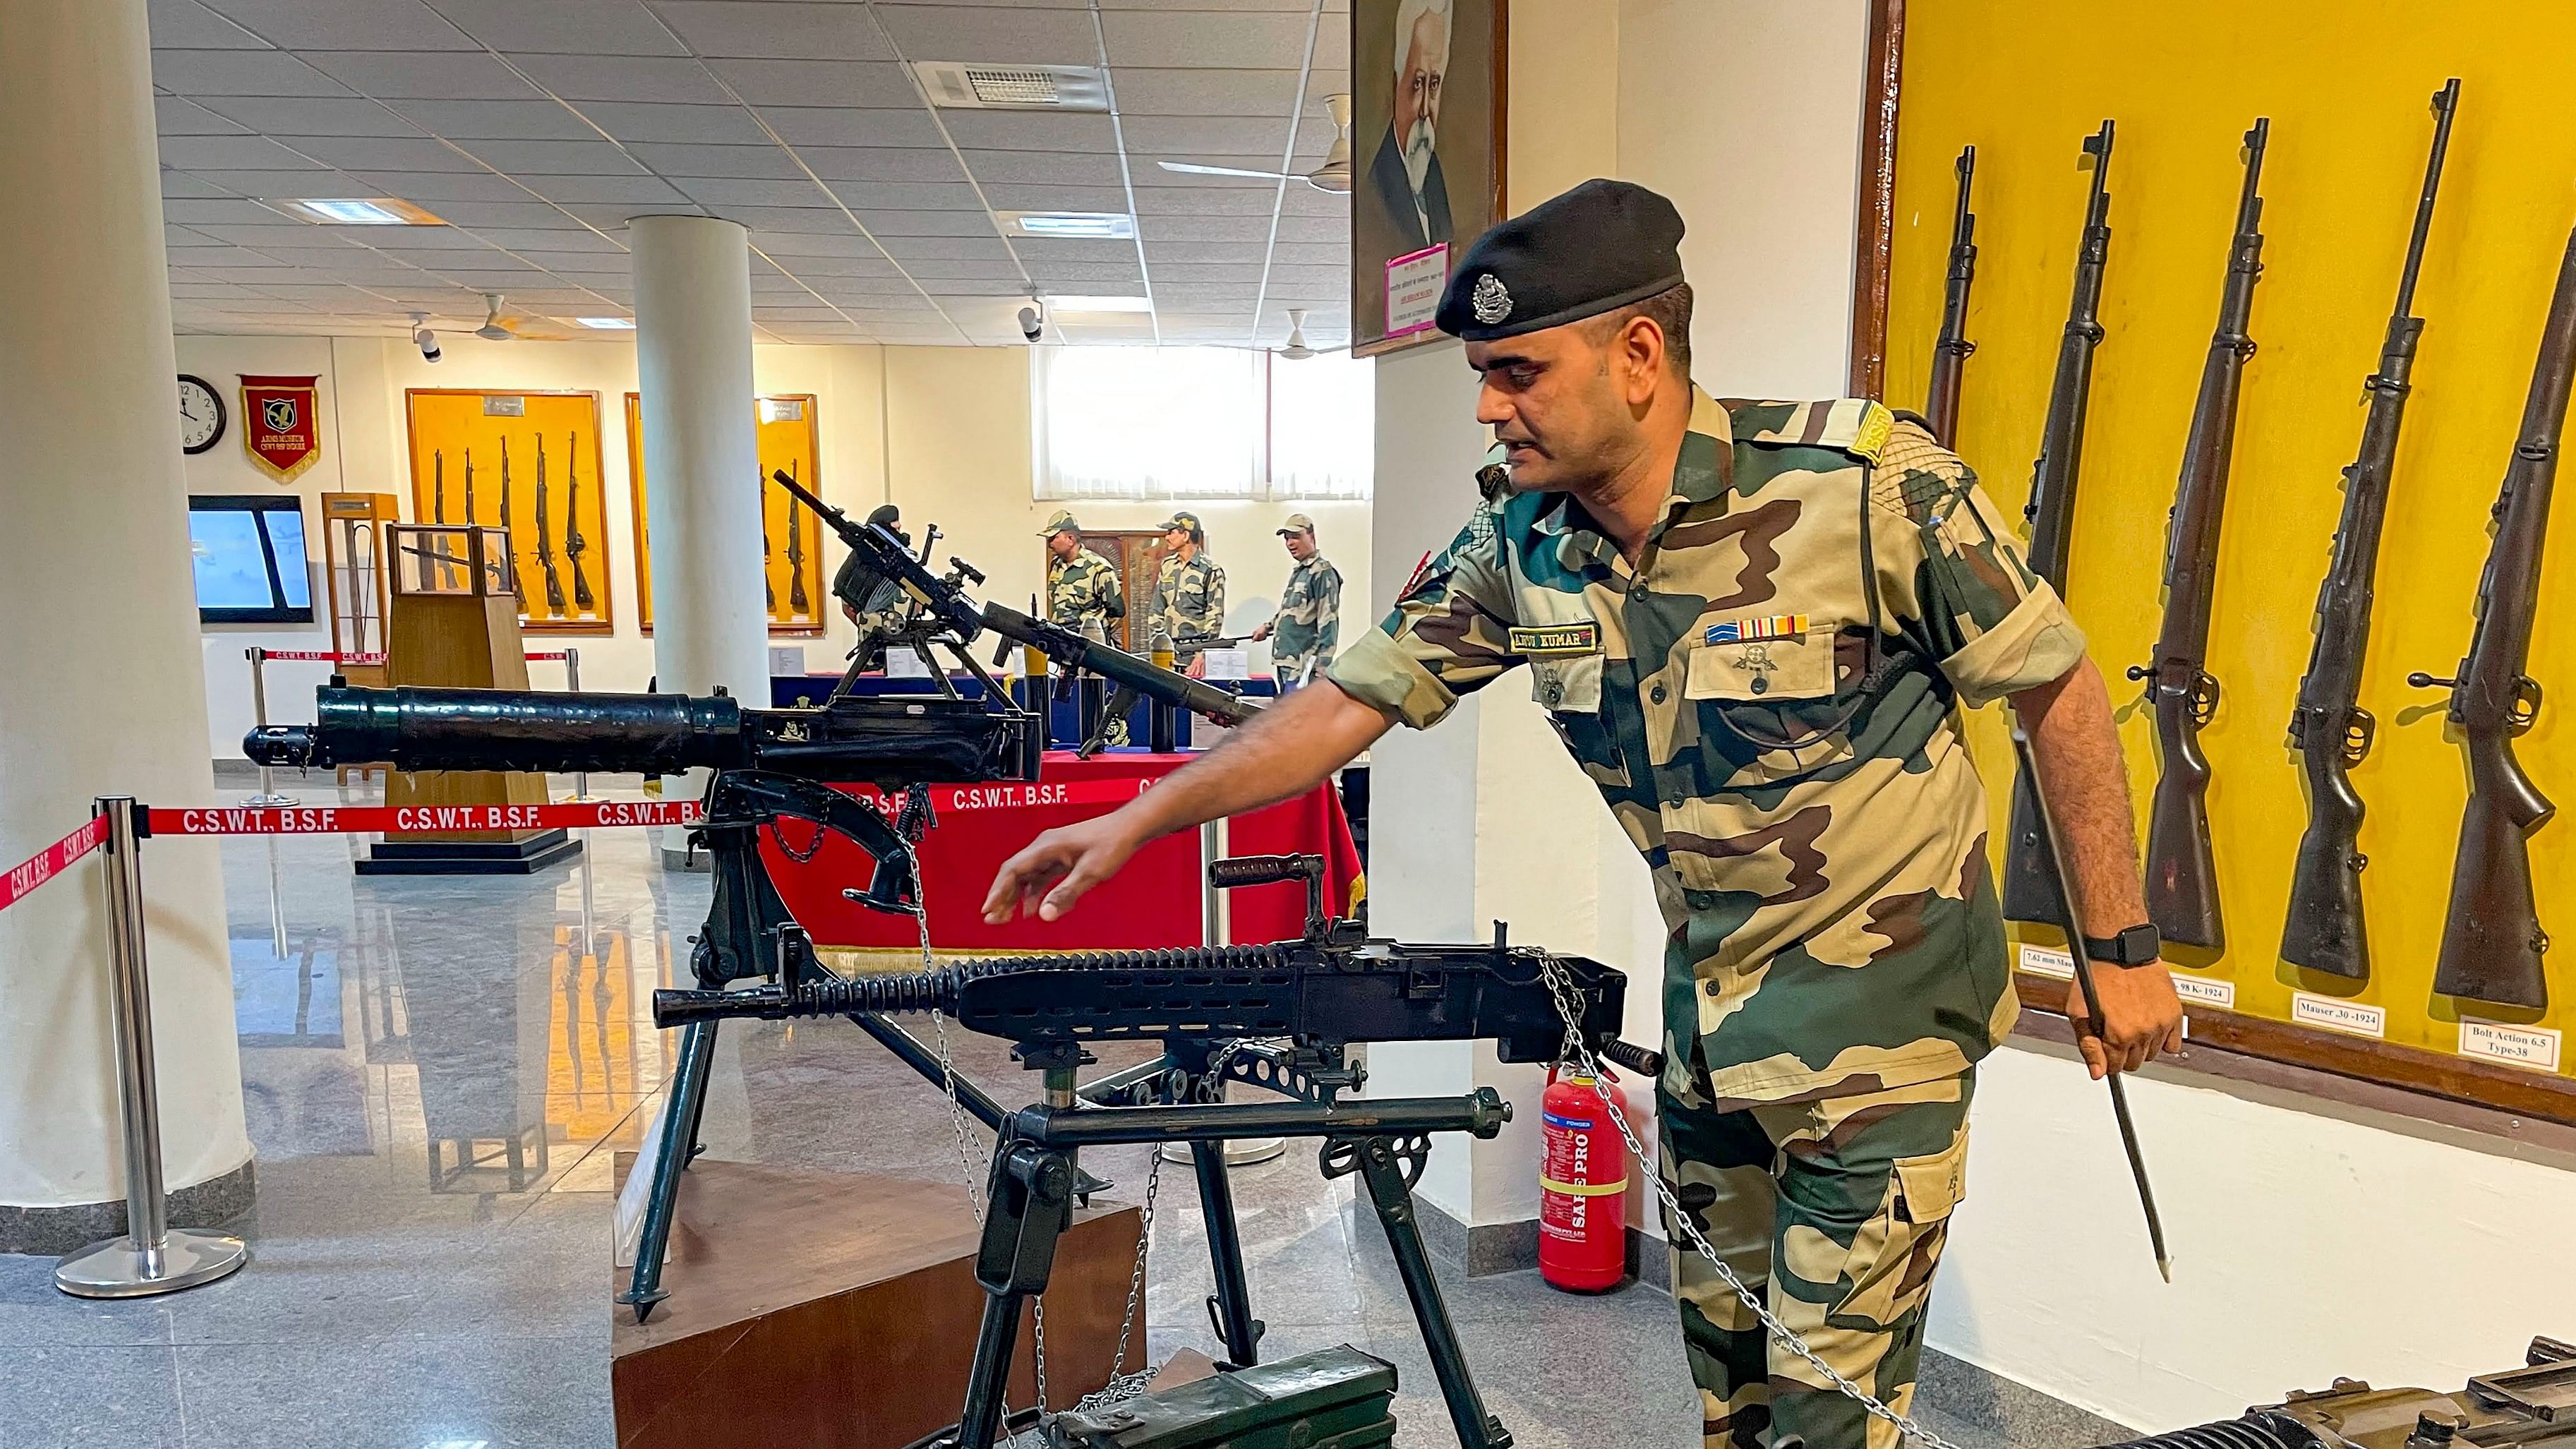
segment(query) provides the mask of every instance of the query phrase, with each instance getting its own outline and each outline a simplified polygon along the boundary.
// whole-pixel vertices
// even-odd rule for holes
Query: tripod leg
[[[1044,1293],[1059,1238],[1071,1225],[1074,1167],[1066,1154],[1006,1138],[997,1143],[984,1226],[976,1260],[975,1278],[988,1294],[960,1421],[958,1449],[991,1449],[1001,1429],[1010,1368],[1023,1302]]]
[[[629,1290],[616,1300],[634,1307],[640,1323],[668,1293],[660,1287],[660,1277],[674,1213],[681,1172],[695,1154],[715,1040],[716,1021],[693,1022],[685,1030],[666,1106],[660,1153],[651,1164],[652,1182]]]
[[[1252,1316],[1239,1230],[1225,1160],[1223,1142],[1193,1142],[1191,1148],[1212,1266],[1215,1291],[1208,1301],[1212,1320],[1225,1346],[1229,1368],[1248,1367],[1258,1362],[1258,1343],[1266,1326]]]
[[[1417,1227],[1412,1201],[1400,1165],[1387,1138],[1369,1138],[1358,1143],[1359,1167],[1394,1254],[1462,1449],[1508,1449],[1514,1440],[1501,1423],[1487,1412],[1474,1385]]]
[[[1024,1301],[1020,1294],[989,1293],[981,1320],[957,1442],[958,1449],[991,1449],[1000,1435],[1005,1408],[1004,1400]]]

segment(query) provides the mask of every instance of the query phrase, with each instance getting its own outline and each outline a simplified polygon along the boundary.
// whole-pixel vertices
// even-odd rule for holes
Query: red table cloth
[[[980,906],[1000,865],[1042,831],[1106,813],[1196,756],[1112,751],[1082,761],[1069,752],[1049,752],[1036,785],[935,788],[939,820],[919,848],[932,944],[942,952],[984,954],[1189,946],[1202,943],[1202,879],[1199,835],[1189,831],[1150,844],[1060,921],[1046,923],[1032,917],[993,927],[981,919]],[[869,911],[843,898],[841,889],[866,885],[873,863],[857,845],[828,832],[808,859],[798,860],[780,842],[804,853],[815,827],[794,820],[762,834],[761,852],[788,907],[820,946],[915,948],[919,937],[912,919]],[[1328,783],[1307,794],[1229,821],[1227,850],[1232,855],[1312,853],[1325,857],[1328,910],[1346,915],[1361,868],[1337,792]],[[1229,940],[1241,944],[1294,939],[1304,930],[1305,892],[1302,883],[1290,882],[1229,892]],[[844,786],[852,794],[872,794],[865,786]]]

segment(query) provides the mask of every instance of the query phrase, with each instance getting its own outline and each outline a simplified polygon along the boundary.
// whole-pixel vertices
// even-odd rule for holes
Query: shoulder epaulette
[[[1867,399],[1847,398],[1798,403],[1739,400],[1723,400],[1738,442],[1832,447],[1875,463],[1884,447],[1895,418],[1885,406]]]

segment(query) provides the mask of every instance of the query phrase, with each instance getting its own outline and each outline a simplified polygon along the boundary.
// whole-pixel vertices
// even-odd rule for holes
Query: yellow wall
[[[1911,8],[1903,76],[1888,398],[1919,407],[1939,316],[1957,148],[1977,144],[1978,272],[1959,448],[2007,508],[2026,497],[2090,174],[2077,168],[2078,141],[2106,117],[2117,119],[2111,251],[2068,593],[2107,676],[2147,658],[2157,628],[2164,526],[2218,297],[2239,179],[2238,138],[2258,114],[2273,120],[2264,178],[2266,247],[2219,571],[2209,666],[2227,693],[2204,742],[2216,774],[2210,801],[2231,948],[2222,960],[2186,962],[2237,983],[2239,1010],[2286,1018],[2292,987],[2343,995],[2350,984],[2285,967],[2276,955],[2305,796],[2284,729],[2311,645],[2310,618],[2362,420],[2359,383],[2376,362],[2431,134],[2428,98],[2447,76],[2463,77],[2463,97],[2415,311],[2428,320],[2393,491],[2361,704],[2381,718],[2379,746],[2353,779],[2371,809],[2361,837],[2375,974],[2356,999],[2387,1005],[2389,1040],[2452,1051],[2458,1014],[2429,990],[2466,782],[2461,750],[2445,737],[2441,693],[2406,688],[2409,669],[2447,674],[2468,643],[2491,503],[2512,445],[2550,289],[2576,210],[2576,144],[2555,62],[2576,35],[2576,9],[2540,0],[2443,7],[2346,0],[2182,0],[2151,6],[1951,0]],[[2552,541],[2530,672],[2550,690],[2574,692],[2576,539],[2563,519]],[[2560,820],[2537,833],[2531,850],[2544,923],[2576,941],[2576,827]],[[2555,704],[2518,750],[2543,792],[2576,799],[2576,740]],[[2150,714],[2128,706],[2122,719],[2142,825],[2156,762]],[[2001,841],[2008,753],[1992,710],[1977,722]],[[2544,1025],[2576,1020],[2566,951],[2551,954],[2556,1002]]]

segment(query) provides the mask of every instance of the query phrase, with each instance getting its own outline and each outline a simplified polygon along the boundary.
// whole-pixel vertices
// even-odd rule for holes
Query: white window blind
[[[1339,355],[1284,362],[1257,350],[1207,347],[1041,347],[1031,349],[1036,498],[1047,500],[1120,499],[1364,499],[1370,496],[1373,449],[1373,390],[1370,364]]]

